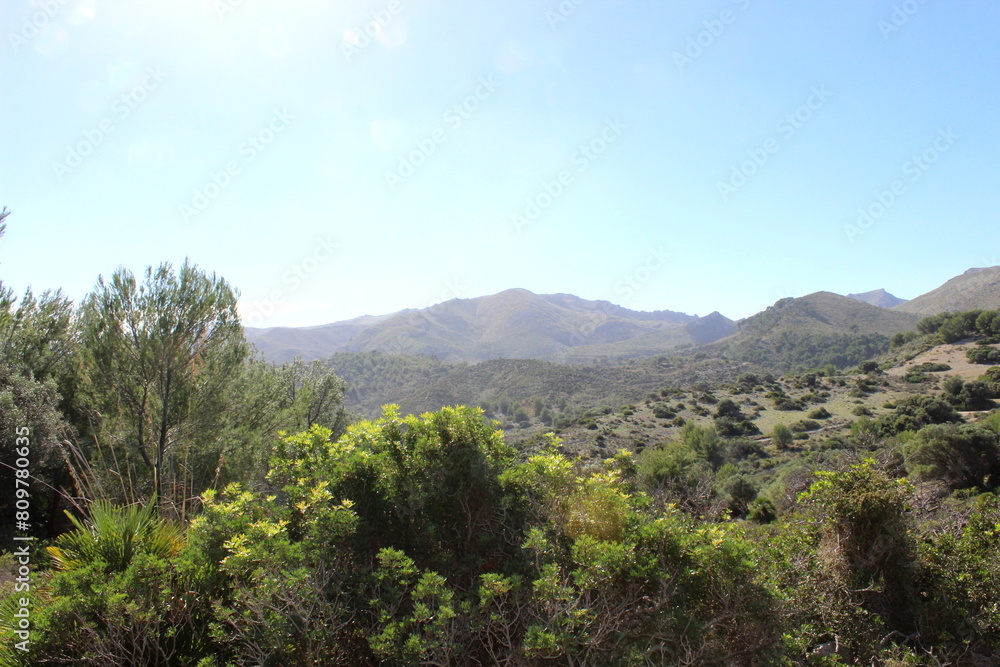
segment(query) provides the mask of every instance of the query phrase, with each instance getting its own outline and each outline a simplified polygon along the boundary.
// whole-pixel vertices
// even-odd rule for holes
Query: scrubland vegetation
[[[196,267],[163,265],[138,278],[120,269],[77,305],[58,292],[15,297],[0,286],[0,450],[4,463],[14,460],[16,428],[31,430],[31,641],[19,639],[13,555],[0,556],[0,665],[152,665],[992,665],[1000,654],[1000,416],[1000,369],[984,367],[977,377],[950,376],[948,364],[904,366],[925,350],[967,339],[976,360],[993,358],[1000,315],[992,311],[933,316],[883,346],[869,340],[804,356],[814,370],[786,376],[756,370],[662,386],[618,407],[573,405],[572,395],[513,401],[497,394],[483,406],[453,406],[409,416],[391,404],[372,420],[352,417],[344,407],[345,385],[324,362],[270,365],[245,343],[230,285]],[[443,372],[434,361],[371,356],[346,358],[359,378],[376,366],[392,372],[370,383]],[[0,500],[5,516],[13,516],[17,490],[5,483]],[[515,442],[490,416],[529,426]],[[688,373],[698,362],[658,359],[648,364]],[[895,367],[928,380],[887,374]],[[9,520],[2,544],[13,544]]]

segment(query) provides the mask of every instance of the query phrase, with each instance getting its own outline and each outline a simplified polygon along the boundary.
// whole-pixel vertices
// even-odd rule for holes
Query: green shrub
[[[1000,349],[989,347],[975,347],[967,351],[967,357],[970,362],[974,364],[1000,364]]]
[[[772,431],[772,440],[776,447],[780,450],[786,449],[791,446],[794,436],[792,430],[787,426],[783,424],[777,424]]]
[[[750,521],[762,524],[769,524],[777,519],[777,511],[773,502],[766,498],[758,497],[750,503],[746,517]]]
[[[943,363],[925,362],[911,367],[910,370],[926,373],[935,372],[943,372],[951,370],[951,366]]]
[[[47,550],[59,569],[70,570],[96,563],[102,563],[108,573],[126,570],[136,555],[144,553],[161,558],[169,558],[176,555],[183,545],[183,534],[178,525],[158,519],[154,502],[141,506],[116,507],[105,501],[96,501],[89,509],[89,516],[83,523],[73,515],[67,514],[76,528],[58,537]]]
[[[827,553],[833,569],[849,589],[854,601],[873,615],[872,621],[881,618],[888,626],[884,632],[905,632],[913,630],[915,547],[907,518],[907,502],[912,487],[904,480],[893,479],[870,459],[837,472],[818,472],[818,479],[802,497],[802,501],[817,505],[825,519],[826,540],[831,547]]]
[[[930,382],[933,378],[920,371],[911,370],[903,376],[904,381],[915,384],[919,383]]]
[[[775,409],[783,411],[800,411],[805,409],[805,403],[800,399],[792,399],[786,396],[781,396],[775,400]]]
[[[815,420],[823,420],[832,417],[832,415],[826,408],[822,407],[818,407],[807,413],[807,418]]]
[[[917,431],[927,425],[962,421],[961,417],[952,405],[942,399],[925,396],[912,396],[894,403],[888,403],[885,407],[890,408],[892,412],[881,417],[878,421],[879,432],[886,437],[898,434],[904,431]]]
[[[663,404],[658,404],[653,407],[653,416],[659,419],[673,419],[677,414],[667,406]]]
[[[925,427],[906,445],[906,468],[918,480],[940,480],[953,489],[976,487],[984,489],[991,489],[1000,486],[1000,436],[995,432],[973,425],[942,424]]]
[[[808,419],[800,420],[793,423],[789,427],[793,433],[799,433],[818,430],[821,426],[818,422]]]

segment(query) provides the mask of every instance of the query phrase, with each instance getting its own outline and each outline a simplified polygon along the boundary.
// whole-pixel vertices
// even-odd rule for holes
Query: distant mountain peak
[[[848,294],[846,297],[859,301],[883,308],[890,308],[907,302],[906,300],[897,297],[880,288],[880,289],[869,291],[864,293]]]

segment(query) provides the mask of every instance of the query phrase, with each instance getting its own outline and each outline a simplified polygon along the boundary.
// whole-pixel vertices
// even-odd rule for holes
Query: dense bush
[[[787,425],[781,424],[777,424],[772,431],[772,441],[779,450],[786,449],[792,445],[793,441],[793,432]]]
[[[804,420],[799,420],[793,423],[789,426],[790,430],[794,433],[801,433],[816,430],[820,428],[820,424],[814,420],[808,419],[802,419]]]
[[[952,368],[948,364],[931,362],[926,362],[921,364],[915,365],[910,368],[911,371],[923,372],[924,373],[949,371]]]
[[[1000,364],[1000,349],[992,347],[977,347],[970,348],[967,352],[967,357],[970,362],[976,364],[982,364],[987,365]]]
[[[814,409],[807,413],[807,417],[814,420],[818,419],[821,420],[830,418],[832,415],[825,407],[819,407]]]
[[[941,424],[922,428],[906,446],[906,465],[909,473],[919,480],[937,480],[943,482],[953,489],[976,487],[983,489],[993,489],[1000,485],[1000,436],[995,432],[972,425]]]
[[[936,314],[923,319],[917,325],[917,332],[924,335],[933,335],[939,342],[952,343],[969,336],[1000,336],[1000,311],[971,310],[965,312]]]
[[[877,423],[879,433],[887,437],[906,431],[917,431],[926,426],[933,424],[961,422],[961,418],[953,406],[944,400],[927,396],[912,396],[896,402],[892,407],[892,411],[879,419]]]

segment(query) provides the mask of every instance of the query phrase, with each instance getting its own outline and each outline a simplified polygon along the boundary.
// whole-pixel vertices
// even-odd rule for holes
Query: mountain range
[[[538,295],[524,289],[510,289],[494,295],[468,299],[453,299],[422,310],[405,310],[391,315],[363,317],[314,327],[292,328],[247,329],[247,337],[268,359],[279,363],[300,355],[305,359],[325,357],[338,352],[359,353],[377,351],[392,354],[422,354],[450,362],[513,358],[569,362],[590,361],[603,358],[648,356],[683,345],[711,343],[735,332],[735,323],[717,312],[701,318],[668,310],[648,312],[630,310],[606,301],[590,301],[568,294]]]
[[[737,323],[717,312],[702,317],[666,310],[647,312],[630,310],[606,301],[594,301],[567,294],[538,295],[524,289],[511,289],[492,295],[468,299],[453,299],[425,309],[410,309],[387,315],[368,316],[312,327],[246,328],[247,339],[269,360],[280,363],[299,356],[307,360],[328,357],[336,353],[360,353],[379,352],[392,355],[427,355],[446,362],[477,362],[495,359],[529,359],[567,363],[597,363],[617,359],[642,357],[708,345],[730,349],[788,346],[789,336],[885,336],[912,329],[923,316],[945,311],[1000,308],[1000,267],[971,269],[910,302],[898,298],[881,289],[845,296],[823,291],[802,297],[783,299],[761,312]]]

